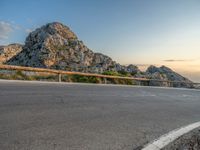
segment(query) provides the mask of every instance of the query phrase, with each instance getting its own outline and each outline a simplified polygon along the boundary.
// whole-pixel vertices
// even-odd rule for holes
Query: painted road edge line
[[[164,135],[150,143],[145,146],[142,150],[159,150],[163,148],[174,141],[178,138],[191,131],[199,127],[200,127],[200,122],[195,122],[195,123],[182,127],[178,129],[176,129]]]

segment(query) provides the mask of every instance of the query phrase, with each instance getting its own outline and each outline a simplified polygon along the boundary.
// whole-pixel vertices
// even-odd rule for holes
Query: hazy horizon
[[[0,45],[4,45],[14,43],[24,43],[26,36],[35,29],[49,22],[57,21],[69,26],[74,33],[91,49],[96,52],[100,52],[109,56],[114,60],[122,64],[138,64],[140,68],[153,64],[157,66],[166,65],[182,75],[187,77],[193,81],[200,82],[200,19],[200,0],[174,0],[164,1],[154,0],[150,1],[146,0],[142,1],[136,0],[129,0],[125,1],[119,0],[105,0],[97,1],[87,0],[83,1],[79,0],[74,1],[70,0],[52,0],[32,1],[18,0],[14,1],[8,0],[1,0],[0,4],[2,12],[6,12],[0,15]]]

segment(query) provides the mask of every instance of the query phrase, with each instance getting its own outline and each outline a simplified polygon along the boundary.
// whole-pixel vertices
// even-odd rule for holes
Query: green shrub
[[[100,79],[96,77],[88,76],[76,75],[73,75],[69,76],[71,81],[73,82],[77,82],[90,83],[101,83],[101,79]]]
[[[118,76],[119,76],[121,75],[117,72],[113,71],[106,71],[101,74],[105,75]]]
[[[58,81],[58,75],[56,74],[36,74],[38,73],[32,74],[21,71],[14,71],[10,73],[0,73],[0,78],[2,79],[19,80],[32,80],[49,81]],[[91,83],[104,83],[104,79],[102,78],[89,76],[75,75],[62,75],[62,81],[65,82],[74,82]],[[132,80],[126,79],[114,79],[108,78],[107,81],[108,85],[109,83],[114,84],[121,84],[134,85],[137,83]],[[107,71],[102,74],[107,75],[117,76],[128,75],[124,73],[121,74],[117,72],[111,71]]]

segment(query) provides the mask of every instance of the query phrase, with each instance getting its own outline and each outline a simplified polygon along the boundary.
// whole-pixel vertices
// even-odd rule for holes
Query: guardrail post
[[[104,84],[107,84],[107,79],[106,78],[102,78],[104,79]]]
[[[59,72],[58,77],[58,82],[62,82],[62,76]]]
[[[147,80],[146,83],[147,81],[147,85],[145,86],[150,86],[150,81]]]
[[[170,81],[166,81],[166,85],[167,87],[171,87],[171,85]]]
[[[173,87],[173,83],[171,82],[169,82],[169,87]]]

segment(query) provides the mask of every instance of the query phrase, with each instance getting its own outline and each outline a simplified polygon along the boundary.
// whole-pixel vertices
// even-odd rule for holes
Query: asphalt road
[[[200,91],[196,90],[192,90],[167,88],[138,87],[124,86],[93,85],[75,84],[34,83],[13,82],[0,81],[0,150],[133,150],[147,143],[172,130],[192,123],[200,120]]]

